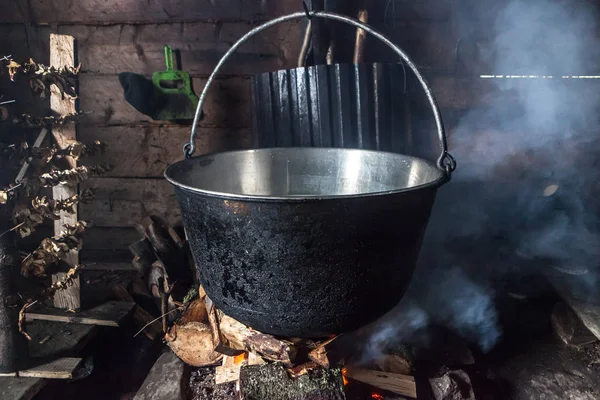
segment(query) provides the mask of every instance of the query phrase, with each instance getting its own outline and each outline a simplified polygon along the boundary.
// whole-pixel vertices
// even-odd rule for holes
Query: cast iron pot
[[[420,81],[433,110],[442,151],[436,164],[411,156],[372,150],[329,148],[270,148],[219,153],[194,157],[196,129],[208,88],[226,59],[251,36],[277,23],[304,17],[305,13],[300,12],[275,19],[253,29],[232,46],[216,66],[201,95],[189,142],[183,147],[186,159],[168,167],[164,175],[174,186],[201,283],[211,299],[224,313],[257,330],[282,336],[317,337],[349,331],[369,323],[394,307],[402,297],[410,281],[438,187],[447,182],[456,165],[447,150],[446,139],[438,107],[427,83],[407,55],[382,35],[359,21],[337,14],[325,12],[311,12],[310,16],[342,21],[363,29],[384,42],[398,54]]]

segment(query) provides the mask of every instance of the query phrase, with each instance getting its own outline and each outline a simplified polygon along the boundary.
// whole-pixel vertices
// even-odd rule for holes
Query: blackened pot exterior
[[[435,196],[437,186],[428,186],[401,193],[366,197],[293,201],[235,200],[200,194],[179,187],[175,188],[200,281],[212,301],[226,314],[259,331],[284,336],[311,337],[326,336],[356,329],[378,318],[396,305],[403,295],[411,279]]]

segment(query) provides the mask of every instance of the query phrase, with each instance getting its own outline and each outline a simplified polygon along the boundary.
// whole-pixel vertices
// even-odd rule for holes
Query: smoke
[[[394,335],[403,341],[426,328],[425,324],[442,324],[478,344],[483,351],[491,350],[502,335],[493,299],[497,290],[509,290],[506,282],[554,269],[573,273],[569,280],[573,296],[590,293],[598,281],[596,264],[600,254],[600,227],[598,202],[600,170],[595,154],[598,148],[598,96],[589,80],[562,77],[599,74],[589,68],[599,65],[599,53],[595,40],[598,14],[592,6],[581,1],[534,0],[514,0],[494,2],[488,0],[471,4],[464,21],[458,24],[462,38],[486,31],[488,38],[479,48],[479,55],[492,69],[481,73],[502,78],[482,79],[481,84],[493,85],[494,89],[482,105],[466,113],[449,139],[450,150],[459,163],[452,182],[440,189],[421,255],[420,265],[405,303],[411,305],[408,311],[401,302],[397,312],[398,322],[387,318],[376,335],[371,336],[369,351],[373,353]],[[511,76],[535,76],[539,78],[505,78]]]

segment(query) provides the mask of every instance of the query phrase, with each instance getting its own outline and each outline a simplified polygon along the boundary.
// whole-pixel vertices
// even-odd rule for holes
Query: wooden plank
[[[74,375],[75,370],[79,367],[83,360],[82,358],[66,357],[62,357],[26,370],[19,371],[19,376],[23,377],[53,379],[72,379]]]
[[[76,42],[73,36],[50,34],[50,64],[57,67],[75,66],[78,64]],[[73,278],[73,284],[64,290],[58,291],[53,298],[54,306],[63,309],[78,310],[81,306],[79,277]],[[61,94],[54,84],[51,88],[50,105],[52,111],[58,115],[68,115],[77,111],[75,100]],[[64,148],[77,140],[76,129],[76,124],[65,124],[65,125],[53,127],[52,133],[59,148]],[[77,209],[75,213],[60,212],[60,219],[54,221],[55,235],[59,235],[66,225],[74,225],[78,222]],[[62,185],[52,187],[53,199],[65,199],[77,194],[77,187]],[[65,260],[71,267],[77,265],[79,261],[77,250],[71,250]],[[63,271],[52,275],[52,283],[60,281],[66,276]],[[76,161],[68,156],[67,160],[71,168],[76,167]]]
[[[165,168],[170,164],[183,158],[182,147],[189,139],[190,127],[184,126],[150,126],[128,127],[119,126],[108,127],[82,126],[79,131],[80,141],[89,142],[100,140],[108,145],[107,152],[99,157],[92,157],[85,160],[90,163],[107,162],[115,168],[104,177],[151,177],[162,178]],[[250,129],[242,128],[199,128],[196,142],[197,154],[202,154],[226,150],[250,148],[252,143]]]
[[[65,324],[61,322],[43,321],[33,321],[26,324],[26,330],[33,339],[29,343],[29,353],[32,358],[43,359],[50,359],[59,357],[78,356],[83,349],[95,335],[99,332],[98,327],[94,325],[72,324]]]
[[[105,125],[113,125],[136,124],[142,122],[160,125],[168,124],[164,121],[154,121],[149,117],[139,112],[126,102],[121,85],[116,75],[104,75],[100,76],[83,73],[80,77],[80,105],[83,112],[92,112],[80,122]],[[204,107],[205,117],[201,122],[201,126],[246,127],[251,127],[250,96],[250,85],[249,78],[243,77],[230,77],[216,79],[207,97]],[[193,78],[194,91],[199,95],[206,81],[206,78]]]
[[[0,398],[8,400],[31,400],[39,393],[42,388],[46,385],[47,381],[43,379],[37,378],[11,377],[0,377]]]
[[[93,187],[96,194],[95,198],[90,204],[80,205],[80,214],[83,219],[92,220],[100,227],[132,227],[144,217],[154,214],[163,217],[169,224],[176,226],[181,224],[181,219],[179,207],[177,203],[172,185],[163,179],[130,179],[108,178],[89,179],[82,184],[82,188]]]
[[[26,314],[27,321],[40,320],[104,326],[113,327],[119,327],[122,320],[131,314],[136,303],[119,301],[110,301],[91,309],[77,313],[70,313],[55,309],[44,307],[39,307]]]
[[[301,4],[294,0],[263,0],[259,1],[249,0],[189,0],[165,2],[141,2],[137,0],[106,1],[102,0],[82,0],[66,3],[58,1],[32,0],[25,7],[19,1],[1,1],[0,6],[0,23],[18,23],[26,21],[40,23],[75,23],[98,24],[154,22],[165,22],[227,20],[240,20],[251,21],[268,18],[288,12],[301,10]]]

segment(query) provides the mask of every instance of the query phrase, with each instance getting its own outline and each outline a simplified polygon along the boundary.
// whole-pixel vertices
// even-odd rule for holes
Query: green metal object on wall
[[[198,96],[194,93],[191,80],[189,73],[179,70],[175,70],[173,64],[172,49],[167,44],[164,48],[166,63],[166,71],[159,72],[155,72],[152,77],[152,81],[157,92],[164,101],[157,113],[153,118],[157,120],[189,120],[193,119],[198,103]]]

